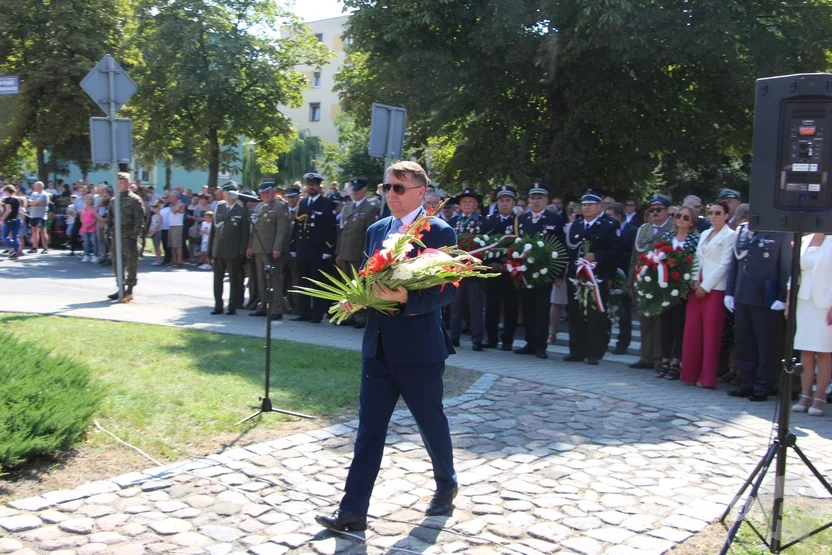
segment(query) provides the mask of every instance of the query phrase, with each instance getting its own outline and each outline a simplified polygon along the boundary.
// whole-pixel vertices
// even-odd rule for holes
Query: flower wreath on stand
[[[653,249],[640,255],[637,264],[635,286],[638,298],[638,309],[641,316],[650,317],[659,315],[672,306],[683,302],[688,296],[691,289],[690,282],[693,271],[694,257],[685,252],[681,247],[674,249],[671,243],[664,241],[655,242]]]
[[[563,270],[567,262],[566,250],[556,236],[548,236],[540,233],[530,236],[517,237],[506,249],[506,268],[518,287],[532,288],[552,283]]]

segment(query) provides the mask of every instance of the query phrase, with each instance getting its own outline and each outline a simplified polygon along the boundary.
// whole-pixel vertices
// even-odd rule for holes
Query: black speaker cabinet
[[[761,79],[757,80],[754,120],[749,227],[755,231],[800,232],[815,232],[832,233],[832,187],[829,180],[832,167],[832,74],[796,74]]]

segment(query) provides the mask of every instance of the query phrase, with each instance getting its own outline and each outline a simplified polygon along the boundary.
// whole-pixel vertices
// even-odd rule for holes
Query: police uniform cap
[[[350,185],[353,190],[359,190],[363,188],[367,187],[368,183],[367,179],[363,177],[353,177],[350,181]]]
[[[462,192],[450,201],[454,204],[459,204],[462,198],[469,197],[474,198],[478,203],[482,203],[482,195],[480,194],[474,189],[470,187],[466,187]]]
[[[720,192],[717,198],[717,200],[731,199],[735,199],[739,200],[740,196],[739,192],[727,188],[723,188]]]
[[[269,190],[275,189],[275,183],[273,182],[264,182],[258,185],[258,191],[262,193],[263,192]]]
[[[226,193],[231,192],[235,193],[239,192],[240,187],[236,182],[232,181],[228,181],[221,186],[221,190]]]
[[[516,189],[508,185],[503,185],[495,188],[496,194],[496,199],[507,196],[516,199],[517,194],[516,193]]]
[[[663,205],[666,209],[670,207],[672,203],[672,199],[668,196],[660,193],[655,193],[650,199],[648,203],[649,206],[656,205]]]
[[[320,174],[314,172],[305,173],[303,177],[304,181],[311,181],[319,183],[322,183],[324,179],[323,178]]]
[[[239,193],[238,198],[246,202],[259,202],[260,200],[258,196],[253,191],[245,189]]]
[[[585,191],[581,198],[581,203],[601,203],[604,195],[599,191],[590,188]]]
[[[284,193],[285,198],[286,197],[292,197],[297,196],[300,194],[300,190],[298,187],[294,186],[290,186],[288,187],[287,187]]]
[[[528,191],[527,191],[529,195],[542,195],[549,196],[550,193],[549,188],[545,183],[539,182],[535,182],[528,186]]]
[[[340,193],[335,192],[331,192],[327,194],[327,198],[333,201],[339,202],[343,202],[343,198]]]

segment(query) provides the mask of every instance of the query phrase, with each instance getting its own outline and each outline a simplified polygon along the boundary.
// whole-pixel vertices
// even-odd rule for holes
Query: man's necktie
[[[388,236],[392,234],[397,233],[399,232],[402,226],[402,221],[399,219],[394,219],[389,232]]]

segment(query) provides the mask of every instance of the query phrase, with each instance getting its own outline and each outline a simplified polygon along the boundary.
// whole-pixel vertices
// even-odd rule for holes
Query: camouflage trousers
[[[124,238],[122,241],[122,256],[124,275],[124,285],[131,287],[137,285],[137,270],[139,255],[138,247],[139,243],[138,238]],[[117,279],[118,273],[118,268],[115,259],[116,253],[113,238],[110,238],[109,244],[111,257],[113,258],[112,266]]]

